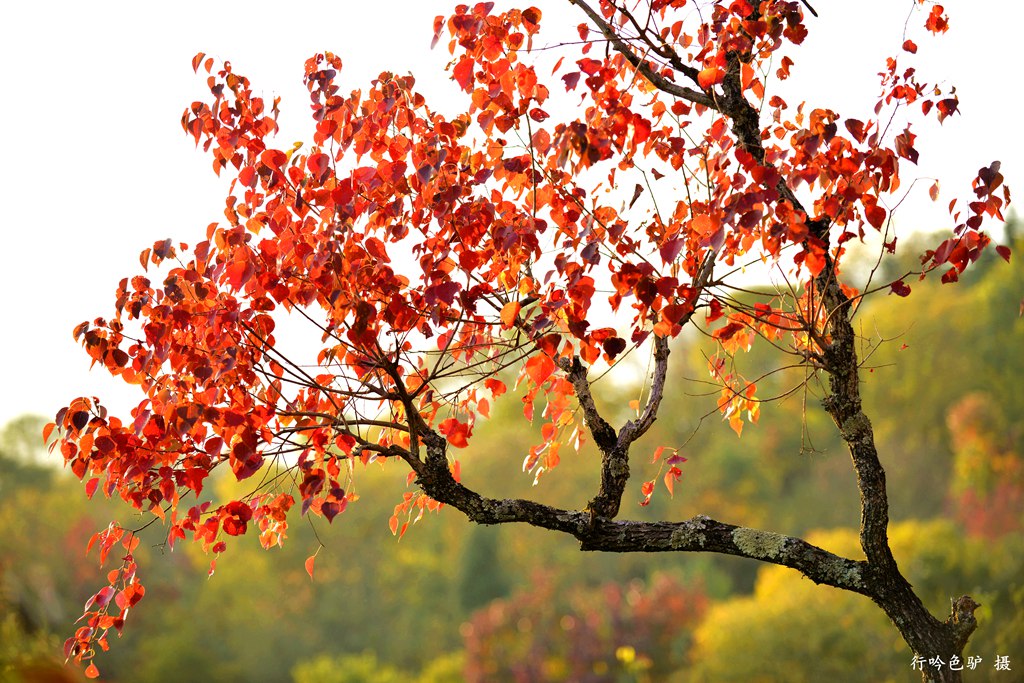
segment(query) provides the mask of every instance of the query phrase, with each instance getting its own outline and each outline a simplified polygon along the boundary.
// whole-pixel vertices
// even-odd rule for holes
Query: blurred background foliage
[[[581,554],[572,540],[528,527],[474,527],[452,510],[426,516],[399,541],[388,533],[387,520],[405,488],[405,470],[392,464],[372,467],[357,480],[359,499],[332,525],[295,517],[285,547],[263,552],[255,538],[233,539],[208,579],[211,557],[183,542],[171,553],[163,544],[159,524],[145,529],[138,555],[148,594],[101,663],[104,681],[150,682],[192,680],[318,683],[500,681],[911,681],[910,654],[880,610],[862,597],[818,586],[787,569],[711,555]],[[882,294],[859,311],[865,362],[864,393],[890,483],[893,548],[906,574],[935,614],[946,614],[951,597],[968,592],[981,602],[980,625],[967,650],[984,658],[972,680],[1007,680],[991,667],[997,655],[1008,655],[1015,669],[1023,666],[1024,614],[1024,353],[1024,320],[1020,316],[1024,274],[1017,261],[1024,249],[1012,222],[1006,232],[1015,249],[1012,266],[989,256],[957,287],[926,279],[906,300]],[[679,520],[698,514],[807,538],[842,555],[857,556],[858,495],[844,449],[819,405],[820,397],[798,371],[772,374],[759,384],[758,396],[789,395],[763,408],[761,424],[746,427],[740,440],[715,412],[715,396],[701,378],[709,346],[690,338],[677,345],[677,372],[658,421],[634,457],[636,478],[624,504],[626,517]],[[63,667],[59,649],[82,605],[103,581],[94,556],[82,556],[88,538],[114,518],[132,528],[146,522],[117,501],[85,499],[80,483],[56,466],[38,440],[45,419],[24,416],[0,431],[0,681],[78,681],[79,671]],[[523,428],[520,405],[513,399],[498,403],[490,420],[479,425],[471,448],[459,453],[466,483],[488,495],[525,495],[582,509],[595,487],[594,452],[564,449],[561,465],[534,487],[517,459],[540,441],[539,431]],[[660,485],[649,506],[640,508],[640,483],[658,474],[646,453],[661,445],[678,448],[687,459],[673,497]],[[778,357],[757,349],[737,360],[750,378],[778,365]],[[636,387],[609,383],[603,389],[606,410],[619,410]],[[875,282],[915,269],[914,261],[889,260]],[[322,544],[312,582],[302,564]],[[223,480],[213,483],[227,496],[232,484]]]

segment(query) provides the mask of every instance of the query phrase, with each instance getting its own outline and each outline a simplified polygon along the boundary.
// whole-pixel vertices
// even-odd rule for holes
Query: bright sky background
[[[379,71],[413,72],[419,88],[438,109],[450,111],[461,105],[457,90],[442,71],[449,57],[443,42],[431,52],[432,18],[455,7],[452,1],[396,0],[273,3],[262,0],[199,3],[15,0],[5,5],[0,36],[0,146],[5,158],[0,170],[0,223],[4,240],[0,273],[0,424],[28,411],[49,417],[77,395],[97,395],[122,418],[141,397],[98,368],[90,372],[88,356],[71,339],[75,324],[112,313],[117,281],[140,271],[138,253],[166,236],[193,244],[204,238],[206,224],[222,219],[226,185],[212,174],[208,157],[196,150],[179,126],[181,112],[194,100],[207,96],[202,77],[193,75],[189,60],[199,51],[227,60],[269,98],[282,96],[281,148],[311,137],[301,76],[306,57],[329,49],[343,58],[342,92],[366,85]],[[1020,137],[1023,3],[1009,0],[946,0],[952,30],[942,38],[932,38],[922,29],[923,13],[911,17],[911,33],[921,50],[900,60],[917,66],[922,80],[956,84],[963,113],[941,127],[917,127],[921,177],[941,177],[943,189],[965,198],[976,170],[999,158],[1010,187],[1024,193],[1024,145]],[[898,54],[905,20],[914,0],[813,1],[820,18],[809,18],[810,37],[795,65],[792,83],[813,106],[828,106],[845,117],[866,118],[878,92],[877,75],[887,55]],[[533,0],[545,13],[540,45],[573,39],[582,14],[563,0]],[[900,229],[944,227],[942,214],[909,203],[898,215]],[[917,197],[925,197],[929,183],[920,185]]]

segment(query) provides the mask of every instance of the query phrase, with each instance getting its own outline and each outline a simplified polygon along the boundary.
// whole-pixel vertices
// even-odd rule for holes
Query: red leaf
[[[724,327],[717,330],[713,333],[713,336],[721,341],[725,341],[729,339],[741,330],[745,328],[745,324],[738,322],[731,322]]]
[[[222,512],[224,516],[222,524],[225,533],[236,536],[246,533],[247,523],[251,518],[253,513],[251,507],[246,503],[239,501],[233,501],[225,505]]]
[[[948,17],[943,14],[944,10],[943,6],[938,4],[933,6],[925,24],[926,28],[933,33],[941,33],[948,30]]]
[[[1008,246],[1002,245],[998,245],[995,249],[998,254],[1007,262],[1009,263],[1011,258],[1011,250]]]
[[[865,206],[865,215],[869,223],[876,229],[881,229],[885,221],[887,213],[885,209],[873,203],[872,203]]]
[[[643,482],[641,487],[641,491],[644,497],[639,504],[642,506],[646,506],[649,504],[655,488],[655,480]]]
[[[468,440],[471,435],[472,430],[470,425],[461,422],[454,418],[449,418],[438,424],[438,429],[446,438],[451,445],[457,448],[464,448],[468,446]]]
[[[463,90],[467,92],[471,91],[474,79],[474,68],[475,64],[473,59],[467,56],[463,56],[453,70],[453,77],[458,83]]]
[[[897,136],[895,140],[897,153],[901,156],[911,161],[912,163],[917,164],[919,156],[918,151],[913,147],[913,143],[916,137],[908,128],[904,132]]]
[[[944,99],[936,103],[936,107],[938,112],[939,121],[941,122],[946,118],[954,113],[958,110],[958,101],[955,97]]]
[[[99,670],[94,663],[90,663],[84,672],[85,676],[90,679],[97,678],[100,674]]]
[[[866,136],[864,123],[855,119],[847,119],[845,122],[845,126],[857,142],[862,143]]]
[[[659,253],[664,262],[667,264],[674,262],[685,245],[686,241],[684,237],[679,237],[662,244],[659,248]]]
[[[709,323],[713,322],[718,319],[723,315],[723,305],[716,299],[712,299],[708,305],[708,311],[706,315],[706,322]]]
[[[627,345],[626,340],[618,337],[610,337],[602,343],[603,348],[609,359],[613,359],[623,351],[624,351]]]
[[[534,34],[539,28],[539,24],[542,14],[541,10],[535,7],[530,7],[522,11],[522,17],[524,26],[529,34]]]
[[[643,186],[637,183],[634,190],[633,196],[629,204],[629,208],[632,208],[644,190]]]
[[[329,169],[330,157],[326,154],[322,153],[318,153],[309,156],[307,160],[307,167],[320,183],[325,177]]]
[[[902,48],[906,51],[912,54],[917,53],[917,45],[913,41],[908,39],[903,44]]]
[[[526,363],[524,367],[527,374],[536,386],[542,385],[551,375],[555,369],[555,363],[551,358],[543,354],[539,354],[531,357]]]
[[[374,237],[367,237],[364,244],[368,253],[382,263],[390,263],[390,259],[387,254],[385,244],[380,240]]]
[[[911,292],[911,288],[905,283],[901,280],[898,280],[890,284],[891,289],[891,293],[894,293],[901,297],[907,297]]]
[[[263,152],[260,158],[263,164],[271,168],[280,170],[287,163],[288,159],[287,155],[282,151],[274,149],[268,149]]]
[[[643,143],[649,139],[652,131],[652,125],[648,120],[638,115],[634,114],[631,122],[633,126],[634,136],[634,141],[637,145]]]
[[[779,67],[776,72],[777,77],[781,80],[786,80],[790,75],[790,68],[793,64],[793,60],[789,56],[784,56],[781,61]],[[778,105],[772,104],[773,107]],[[776,96],[773,96],[773,101]]]
[[[496,399],[505,393],[507,389],[505,383],[500,380],[492,378],[489,378],[484,381],[485,386],[491,393],[492,397]]]

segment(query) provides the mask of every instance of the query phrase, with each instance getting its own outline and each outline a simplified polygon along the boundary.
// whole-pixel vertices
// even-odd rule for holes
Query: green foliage
[[[425,667],[417,679],[417,683],[464,683],[465,656],[463,652],[453,652],[439,657],[429,662]]]
[[[11,495],[16,491],[28,488],[37,490],[45,488],[51,484],[55,469],[43,463],[45,452],[42,448],[40,437],[45,420],[37,416],[27,415],[16,419],[0,428],[0,496]]]
[[[510,582],[499,549],[500,527],[475,526],[469,532],[464,546],[460,571],[459,588],[459,597],[462,608],[468,612],[476,609],[496,599],[507,596],[510,588]]]
[[[408,683],[409,677],[398,670],[378,661],[377,656],[370,651],[362,654],[333,657],[325,655],[308,662],[297,664],[293,670],[293,683]]]
[[[60,644],[57,636],[27,627],[23,616],[11,611],[12,606],[0,599],[0,668],[0,681],[7,683],[28,683],[45,671],[59,673],[59,662],[56,657]]]
[[[945,427],[950,413],[967,394],[982,395],[992,408],[990,419],[1017,453],[1024,452],[1024,432],[1019,425],[1019,416],[1024,405],[1024,353],[1024,319],[1020,315],[1021,298],[1024,293],[1024,269],[1015,261],[1024,255],[1024,240],[1012,243],[1014,263],[1009,265],[991,254],[978,270],[973,283],[950,287],[933,278],[914,284],[915,295],[902,300],[891,296],[880,305],[870,305],[859,314],[867,351],[871,351],[863,394],[869,415],[875,416],[875,430],[892,489],[902,494],[891,498],[893,518],[925,517],[943,513],[950,485],[949,475],[955,469],[951,435]],[[884,416],[913,416],[913,419],[884,419]],[[1017,233],[1011,221],[1006,232],[1011,236]]]

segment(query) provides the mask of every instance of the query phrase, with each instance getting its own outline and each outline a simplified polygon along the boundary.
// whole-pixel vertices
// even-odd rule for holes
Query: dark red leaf
[[[901,280],[898,280],[890,284],[891,292],[894,293],[901,297],[907,297],[911,292],[911,288]]]

